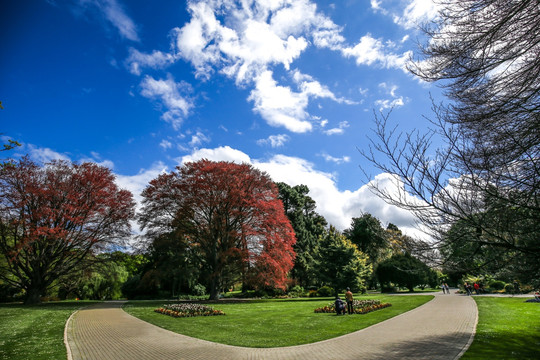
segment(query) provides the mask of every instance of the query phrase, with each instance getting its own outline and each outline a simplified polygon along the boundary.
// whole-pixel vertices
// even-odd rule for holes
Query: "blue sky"
[[[0,111],[0,129],[4,142],[9,138],[23,143],[11,156],[29,154],[34,160],[44,162],[58,158],[76,161],[94,161],[109,167],[114,171],[121,186],[132,191],[137,199],[145,185],[162,171],[169,171],[183,162],[202,158],[248,162],[265,171],[276,181],[308,185],[322,215],[341,230],[349,226],[352,217],[369,211],[385,224],[391,222],[413,235],[411,214],[385,204],[369,192],[361,166],[386,186],[393,186],[387,175],[379,173],[361,157],[358,149],[367,149],[374,110],[386,112],[393,107],[391,121],[403,130],[424,129],[429,125],[422,115],[430,115],[430,94],[439,100],[441,91],[432,84],[423,83],[404,70],[408,59],[418,53],[417,42],[423,38],[415,25],[435,17],[435,8],[430,0],[347,0],[334,2],[299,0],[190,1],[100,0],[6,0],[0,15],[0,37],[2,41],[0,95],[4,109]]]

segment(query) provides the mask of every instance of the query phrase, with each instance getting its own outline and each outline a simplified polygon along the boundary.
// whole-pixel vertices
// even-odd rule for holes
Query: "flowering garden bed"
[[[366,299],[368,300],[353,300],[353,314],[364,314],[378,310],[384,309],[384,308],[392,306],[390,303],[383,303],[379,300]],[[335,313],[335,306],[333,302],[328,305],[315,309],[314,313]]]
[[[224,311],[214,309],[208,306],[197,304],[181,303],[183,304],[168,304],[154,310],[155,312],[174,317],[185,317],[208,316],[225,315]]]

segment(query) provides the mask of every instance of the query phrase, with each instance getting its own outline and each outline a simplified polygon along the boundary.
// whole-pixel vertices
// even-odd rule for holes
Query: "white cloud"
[[[430,21],[435,19],[438,15],[439,6],[435,1],[431,0],[412,0],[403,11],[402,15],[394,15],[394,22],[399,25],[407,29],[411,29],[416,27],[422,24]]]
[[[380,99],[375,101],[375,105],[378,106],[380,111],[387,109],[399,107],[404,105],[407,99],[402,96],[397,95],[398,85],[388,84],[384,82],[379,84],[379,88],[387,95],[391,95],[391,99]]]
[[[339,127],[330,129],[323,131],[326,135],[334,135],[338,134],[339,135],[344,134],[345,130],[345,129],[349,127],[349,123],[347,121],[343,121],[339,123]]]
[[[116,0],[79,0],[79,4],[84,7],[92,6],[99,10],[103,16],[119,33],[124,38],[134,41],[139,41],[139,37],[137,33],[137,27],[133,21],[125,12],[120,3]]]
[[[133,48],[129,48],[129,57],[125,60],[130,72],[135,75],[141,75],[142,69],[140,68],[147,67],[154,69],[162,69],[175,62],[176,60],[175,56],[169,53],[164,53],[160,51],[155,50],[150,54],[143,53]]]
[[[252,90],[248,100],[252,100],[255,104],[254,111],[258,113],[267,121],[269,125],[277,127],[282,126],[290,131],[300,133],[306,132],[312,130],[312,124],[308,121],[309,115],[306,111],[308,103],[308,98],[307,94],[293,92],[289,87],[279,86],[273,78],[271,71],[265,71],[256,78],[256,85],[254,90]]]
[[[32,160],[44,164],[54,160],[59,160],[72,161],[68,155],[57,152],[49,148],[43,148],[37,147],[31,144],[27,144],[27,152]]]
[[[371,65],[376,64],[384,68],[394,68],[401,69],[406,72],[407,71],[405,66],[412,54],[412,52],[408,51],[401,54],[396,54],[391,52],[387,49],[388,47],[393,48],[393,43],[389,46],[385,46],[381,40],[373,38],[370,33],[360,39],[359,43],[352,47],[343,47],[341,50],[344,56],[355,58],[357,65]]]
[[[198,146],[202,144],[210,141],[210,138],[204,134],[200,131],[197,131],[196,133],[192,135],[191,141],[189,143],[190,146],[194,147]]]
[[[159,146],[163,148],[165,150],[172,148],[173,144],[169,141],[164,139],[160,142]]]
[[[350,157],[348,156],[344,156],[340,158],[334,157],[328,154],[324,153],[320,154],[320,156],[324,158],[326,162],[333,162],[337,164],[347,163],[350,162]]]
[[[185,82],[175,82],[170,73],[167,79],[161,79],[157,80],[150,76],[146,75],[141,82],[141,94],[146,97],[152,99],[159,99],[166,110],[162,116],[164,120],[172,124],[175,129],[179,128],[184,118],[187,117],[194,105],[192,99],[186,95],[191,92],[191,86]]]
[[[276,148],[284,146],[284,144],[290,140],[289,136],[285,134],[281,134],[277,135],[272,135],[270,136],[266,139],[259,139],[256,144],[263,145],[269,144],[272,148]]]
[[[224,146],[213,149],[209,149],[205,148],[201,149],[197,149],[189,155],[184,156],[178,160],[179,164],[196,161],[202,159],[206,159],[214,161],[226,161],[240,163],[251,163],[250,157],[246,154],[238,150],[232,148],[228,146]]]

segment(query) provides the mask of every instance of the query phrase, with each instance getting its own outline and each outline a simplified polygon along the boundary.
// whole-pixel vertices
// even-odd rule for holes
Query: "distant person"
[[[474,288],[476,295],[479,295],[480,291],[479,293],[479,288],[480,288],[478,283],[475,282],[473,286],[474,286]]]
[[[464,286],[466,293],[468,296],[472,295],[471,287],[467,282],[463,284],[465,285]]]
[[[347,287],[347,291],[345,294],[346,301],[347,307],[347,312],[349,315],[353,314],[353,295],[349,287]]]
[[[446,290],[446,294],[450,294],[449,287],[447,283],[443,283],[445,284],[443,285],[445,290]]]
[[[446,292],[446,288],[444,282],[442,285],[441,283],[441,288],[443,292],[444,295]]]
[[[341,315],[341,314],[345,315],[345,305],[339,296],[337,296],[335,302],[335,308],[337,315]]]

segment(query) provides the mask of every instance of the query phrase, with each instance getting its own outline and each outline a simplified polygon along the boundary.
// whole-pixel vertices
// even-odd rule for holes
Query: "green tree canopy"
[[[312,284],[313,278],[312,274],[315,261],[313,256],[319,237],[324,233],[327,223],[325,219],[315,211],[316,203],[308,194],[310,189],[305,185],[290,186],[281,182],[277,184],[279,191],[279,197],[283,203],[285,212],[291,223],[296,235],[296,242],[293,248],[297,254],[292,272],[291,271],[292,278],[304,287]]]
[[[363,253],[348,239],[331,226],[320,239],[317,251],[317,265],[316,272],[320,281],[325,285],[332,287],[337,295],[339,291],[349,287],[354,291],[358,291],[364,289],[365,280],[371,275],[372,267],[368,262],[368,257]]]
[[[408,253],[403,254],[397,253],[390,258],[379,263],[376,272],[378,278],[381,285],[392,283],[400,287],[406,287],[412,292],[417,285],[425,285],[436,286],[437,282],[437,274],[424,263]]]
[[[387,252],[389,245],[387,233],[381,225],[380,220],[368,213],[365,213],[360,217],[352,219],[351,226],[344,231],[344,235],[354,244],[357,246],[360,251],[368,255],[369,259],[372,264],[377,264],[385,252]]]

